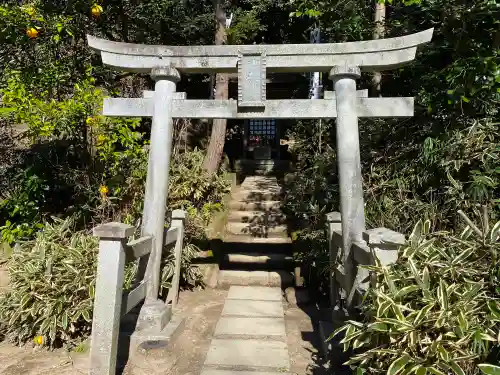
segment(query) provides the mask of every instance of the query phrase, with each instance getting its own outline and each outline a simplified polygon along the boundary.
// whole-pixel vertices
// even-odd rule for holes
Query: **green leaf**
[[[68,316],[67,311],[64,311],[62,315],[61,320],[62,327],[65,331],[68,327]]]
[[[437,345],[437,349],[439,354],[444,361],[448,362],[450,359],[450,354],[441,344]]]
[[[414,292],[420,289],[421,288],[417,285],[409,285],[411,286],[406,286],[398,291],[394,297],[394,298],[399,299],[405,296],[410,293]]]
[[[500,367],[498,366],[493,365],[489,364],[479,364],[477,367],[480,369],[483,374],[488,375],[500,375]]]
[[[480,333],[479,334],[479,338],[486,341],[496,342],[497,340],[489,334],[482,332]]]
[[[423,229],[422,233],[425,234],[429,234],[430,232],[431,225],[431,221],[430,220],[426,220],[423,224]]]
[[[422,281],[423,281],[423,285],[426,291],[427,289],[427,292],[430,288],[430,275],[428,267],[424,267]]]
[[[388,332],[389,329],[388,328],[387,324],[383,323],[373,323],[367,326],[368,330],[376,331],[381,332]]]
[[[397,291],[393,278],[391,276],[387,267],[383,266],[382,269],[384,276],[388,286],[391,293],[396,293]]]
[[[380,303],[377,309],[377,316],[380,317],[384,317],[386,313],[390,308],[391,306],[391,302],[389,301],[384,300],[382,303]]]
[[[88,310],[84,310],[81,315],[82,315],[83,319],[87,322],[89,323],[91,322],[90,315]]]
[[[433,374],[438,375],[448,375],[444,373],[435,367],[433,365],[432,367],[428,367],[427,370]]]
[[[500,320],[500,303],[499,305],[498,301],[488,301],[487,304],[490,311],[494,318]]]
[[[434,302],[432,302],[428,304],[418,312],[413,322],[413,325],[416,326],[420,324],[426,317],[427,315],[434,306]]]
[[[449,366],[452,368],[456,375],[465,375],[465,373],[463,369],[456,363],[452,361],[453,362],[449,362]]]
[[[21,307],[21,309],[25,309],[23,308],[27,307],[28,302],[30,302],[31,298],[30,294],[25,294],[21,299],[20,303]]]
[[[345,325],[335,330],[330,336],[328,340],[330,340],[337,336],[340,333],[346,330],[350,327],[349,325]]]
[[[409,237],[409,241],[412,247],[413,246],[417,246],[419,243],[421,239],[422,234],[423,224],[422,220],[419,220],[416,225],[415,225],[413,230]]]
[[[0,117],[7,115],[17,110],[15,109],[17,108],[12,107],[0,107]],[[6,225],[8,226],[7,223]]]
[[[444,310],[448,310],[448,303],[447,286],[444,280],[442,279],[441,278],[437,291],[437,295],[441,306]]]
[[[387,371],[386,375],[395,375],[397,374],[405,368],[409,361],[410,357],[406,354],[403,355],[403,356],[399,358],[392,362]]]

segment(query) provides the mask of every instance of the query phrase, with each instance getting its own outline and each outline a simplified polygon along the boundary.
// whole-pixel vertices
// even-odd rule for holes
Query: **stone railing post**
[[[146,298],[155,301],[158,297],[160,277],[160,264],[163,245],[163,241],[166,205],[168,192],[169,169],[172,145],[173,130],[172,107],[172,102],[176,88],[176,84],[180,79],[180,73],[169,65],[152,69],[151,76],[155,79],[154,102],[154,110],[152,119],[151,138],[146,186],[142,227],[142,236],[148,235],[153,237],[153,247],[150,257],[140,262],[138,278],[146,277],[148,281],[147,293]]]
[[[375,228],[363,232],[363,237],[370,249],[372,256],[375,256],[379,261],[381,265],[387,266],[395,263],[398,259],[398,251],[401,246],[405,244],[405,238],[404,234],[385,228]],[[376,279],[372,277],[371,280],[372,286],[375,286]],[[375,259],[372,259],[371,264],[375,264]]]
[[[337,114],[336,125],[338,169],[340,193],[340,206],[341,216],[343,257],[342,262],[346,276],[355,274],[351,253],[353,243],[362,242],[362,234],[365,229],[364,207],[361,169],[357,106],[356,79],[360,77],[360,69],[356,66],[334,66],[329,73],[334,85]]]
[[[178,301],[179,289],[181,267],[182,257],[182,252],[184,244],[184,224],[186,216],[185,211],[181,210],[174,210],[172,213],[172,219],[171,228],[178,228],[177,235],[177,239],[175,243],[174,253],[175,257],[175,268],[172,282],[171,291],[172,291],[167,298],[167,304],[171,299],[172,309],[176,307]]]
[[[336,280],[336,274],[337,260],[339,248],[334,242],[332,237],[334,231],[341,231],[341,214],[338,212],[331,212],[326,215],[327,223],[327,238],[329,246],[329,266],[330,288],[329,292],[330,300],[330,305],[333,309],[337,305],[339,297],[339,292],[338,283]]]
[[[128,237],[134,234],[134,227],[120,223],[107,223],[94,228],[94,235],[100,238],[94,306],[91,338],[90,361],[90,375],[114,375],[116,371],[117,348],[122,305],[122,297],[124,277],[125,255],[125,247]]]

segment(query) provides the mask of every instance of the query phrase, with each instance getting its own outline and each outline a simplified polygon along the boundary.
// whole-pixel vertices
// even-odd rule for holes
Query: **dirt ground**
[[[186,318],[184,330],[167,347],[150,351],[146,354],[135,352],[130,354],[126,366],[117,373],[124,375],[199,375],[217,322],[222,311],[227,290],[207,289],[205,290],[185,291],[180,294],[179,307],[176,313]],[[41,375],[88,374],[88,352],[78,353],[60,350],[48,351],[39,348],[25,347],[19,348],[6,343],[0,343],[0,374],[11,375]],[[322,375],[328,373],[318,351],[319,345],[318,337],[314,323],[317,319],[314,306],[299,307],[291,300],[290,303],[285,303],[285,317],[288,345],[291,362],[291,373],[298,375]]]

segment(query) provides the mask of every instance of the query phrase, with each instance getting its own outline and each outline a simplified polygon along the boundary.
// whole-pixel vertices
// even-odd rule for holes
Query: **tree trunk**
[[[375,0],[375,8],[374,19],[375,25],[373,35],[373,39],[379,39],[384,37],[385,31],[385,25],[386,9],[384,0]],[[374,72],[372,79],[372,95],[377,97],[381,95],[381,85],[382,77],[381,72]]]
[[[212,176],[217,170],[222,157],[225,140],[227,120],[225,119],[214,119],[212,127],[211,135],[203,165],[204,169]],[[226,15],[221,5],[221,0],[214,0],[215,12],[215,18],[217,23],[217,27],[215,35],[215,45],[221,45],[227,43],[227,37],[225,24],[226,20]],[[228,76],[224,73],[220,73],[216,74],[215,83],[215,100],[228,100]]]

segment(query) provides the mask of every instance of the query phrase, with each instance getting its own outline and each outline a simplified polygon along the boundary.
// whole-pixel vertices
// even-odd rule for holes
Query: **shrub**
[[[74,231],[74,217],[63,220],[54,218],[54,224],[45,224],[44,229],[38,232],[35,239],[18,244],[14,249],[7,262],[10,279],[10,291],[0,297],[0,333],[10,341],[17,344],[26,342],[37,336],[43,336],[43,343],[51,347],[63,345],[71,346],[90,334],[97,266],[98,240],[87,231]],[[181,286],[194,287],[202,283],[202,275],[198,269],[191,264],[191,260],[196,256],[197,248],[186,242],[181,257]],[[174,252],[164,254],[161,277],[161,294],[166,296],[174,271]],[[136,263],[130,263],[126,266],[124,289],[127,290],[131,287],[137,271]]]
[[[46,224],[44,229],[38,233],[34,240],[25,242],[16,246],[7,264],[11,281],[11,291],[0,297],[0,322],[6,337],[14,343],[23,343],[40,334],[52,346],[59,342],[70,343],[90,333],[95,279],[98,240],[85,232],[73,233],[73,220],[69,218],[63,221],[56,219],[54,224]]]
[[[224,194],[229,191],[229,183],[224,170],[219,170],[215,176],[211,177],[203,168],[203,161],[205,156],[205,152],[198,149],[192,151],[176,154],[172,158],[170,175],[169,190],[169,204],[173,209],[181,207],[186,208],[191,206],[201,210],[205,204],[212,202],[219,202]]]
[[[487,215],[482,215],[482,230],[467,219],[470,224],[459,236],[444,232],[429,234],[430,221],[418,222],[407,243],[400,251],[400,257],[395,265],[388,267],[378,265],[367,268],[378,276],[377,284],[369,290],[361,308],[365,318],[364,322],[349,321],[332,335],[345,331],[345,336],[342,341],[345,350],[352,348],[356,354],[347,362],[357,369],[357,374],[454,374],[459,375],[478,374],[480,367],[485,374],[497,374],[500,369],[482,362],[498,363],[492,357],[500,345],[500,282],[500,264],[498,258],[500,247],[500,221],[489,229]]]
[[[69,215],[77,211],[83,221],[103,222],[110,219],[133,221],[142,208],[142,193],[147,167],[147,153],[144,147],[143,134],[139,131],[140,119],[114,118],[99,116],[105,92],[95,87],[90,67],[86,77],[75,85],[73,95],[51,100],[46,93],[42,95],[34,94],[22,80],[20,72],[11,72],[6,86],[0,90],[2,98],[2,110],[7,110],[7,125],[15,129],[21,123],[28,129],[23,135],[27,141],[15,151],[16,157],[0,179],[2,190],[0,202],[0,216],[6,223],[2,228],[2,239],[10,244],[18,240],[30,239],[44,220],[54,215]],[[110,192],[104,196],[98,190],[103,184]]]
[[[193,244],[189,243],[184,246],[181,259],[181,272],[180,285],[186,288],[192,288],[203,285],[203,275],[197,266],[192,264],[192,260],[198,256],[199,248]],[[173,252],[170,252],[164,257],[162,262],[161,283],[161,289],[160,294],[166,296],[171,285],[171,281],[173,277],[175,269],[175,256]]]

